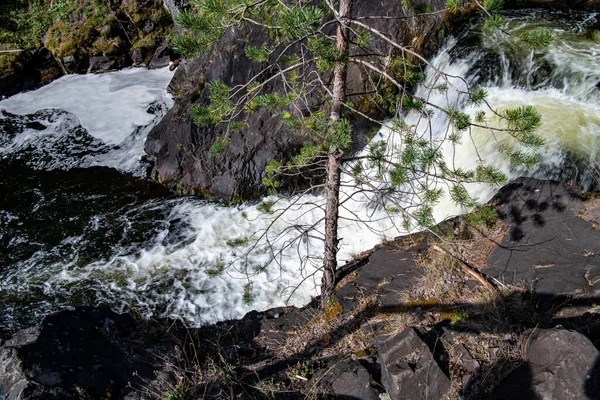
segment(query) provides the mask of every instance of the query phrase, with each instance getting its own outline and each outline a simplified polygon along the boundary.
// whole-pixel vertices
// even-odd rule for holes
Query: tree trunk
[[[340,187],[341,167],[341,160],[342,152],[334,150],[329,152],[327,168],[327,180],[326,191],[327,195],[325,213],[325,242],[323,272],[321,287],[321,308],[325,308],[330,298],[333,294],[335,286],[335,277],[337,265],[338,239],[339,194]]]
[[[323,309],[327,306],[329,299],[334,293],[337,264],[338,238],[339,194],[340,187],[342,151],[333,145],[328,154],[325,220],[325,242],[323,274],[321,285],[321,308]],[[343,60],[335,64],[334,71],[332,94],[332,107],[330,117],[333,123],[341,118],[343,103],[345,99],[347,67],[347,62]],[[346,54],[348,42],[348,20],[351,10],[352,0],[340,0],[338,16],[341,23],[338,24],[336,41],[338,54],[341,58]]]
[[[347,61],[343,60],[335,64],[334,71],[332,94],[332,107],[330,117],[333,121],[341,118],[342,106],[345,99],[347,68]],[[352,0],[340,0],[338,16],[340,23],[338,24],[336,42],[338,56],[344,57],[348,47],[349,20],[352,4]]]

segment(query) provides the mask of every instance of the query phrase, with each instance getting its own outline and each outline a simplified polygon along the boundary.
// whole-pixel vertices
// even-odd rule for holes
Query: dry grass
[[[451,341],[444,340],[444,344],[448,352],[449,358],[452,397],[457,398],[476,399],[485,398],[498,384],[506,375],[526,361],[526,349],[527,337],[513,333],[508,333],[500,336],[483,332],[478,334],[460,334]]]
[[[306,352],[307,349],[319,349],[313,357],[326,357],[335,354],[340,354],[340,351],[351,352],[356,349],[356,343],[348,348],[343,345],[352,342],[352,337],[359,329],[349,335],[345,335],[340,328],[355,320],[359,324],[363,321],[356,320],[359,315],[376,306],[378,294],[375,290],[374,292],[366,296],[360,297],[358,306],[350,312],[345,312],[340,303],[335,300],[331,300],[326,309],[321,312],[317,310],[310,322],[289,337],[279,348],[275,349],[275,354],[280,358],[288,358]]]
[[[485,225],[475,226],[462,221],[459,227],[452,232],[450,240],[443,241],[439,240],[430,244],[426,252],[419,255],[415,260],[425,273],[411,291],[405,294],[405,302],[411,304],[436,299],[439,304],[468,303],[481,303],[488,296],[481,286],[470,284],[472,277],[464,272],[459,263],[463,262],[470,266],[475,271],[483,269],[487,264],[487,259],[489,255],[506,234],[508,227],[498,219],[494,224],[489,226]],[[436,247],[443,249],[445,253],[436,250]]]

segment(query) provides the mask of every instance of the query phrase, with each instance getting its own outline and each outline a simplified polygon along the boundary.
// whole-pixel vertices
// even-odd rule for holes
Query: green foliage
[[[420,14],[425,14],[434,12],[434,8],[429,3],[423,2],[421,2],[414,5],[414,7],[415,11]]]
[[[205,270],[205,272],[208,277],[217,277],[222,275],[225,270],[226,265],[225,264],[220,258],[216,263],[214,267],[215,268]]]
[[[293,40],[310,34],[314,31],[314,27],[321,21],[324,15],[324,9],[319,6],[313,6],[300,3],[296,6],[288,7],[282,2],[271,1],[263,2],[253,2],[245,0],[197,0],[192,3],[192,9],[179,14],[175,21],[184,33],[172,39],[176,50],[187,56],[193,56],[210,52],[214,48],[224,32],[229,28],[240,26],[251,21],[261,25],[270,36],[277,41]],[[265,52],[250,50],[246,54],[250,59],[265,60]]]
[[[230,137],[225,135],[218,135],[217,139],[213,145],[211,146],[210,151],[213,155],[222,155],[226,150],[230,142]]]
[[[253,285],[251,281],[245,285],[244,284],[242,300],[244,304],[249,305],[253,303],[254,299],[254,295],[252,289]]]
[[[506,21],[505,17],[499,14],[493,14],[487,18],[486,19],[484,23],[485,24],[484,26],[488,29],[497,29],[504,25]]]
[[[470,317],[469,313],[465,311],[459,310],[460,311],[450,312],[442,312],[440,315],[440,319],[446,319],[450,320],[451,325],[455,325],[459,323],[469,319]]]
[[[77,54],[86,55],[126,53],[129,48],[147,49],[155,47],[168,33],[172,24],[170,16],[164,8],[161,0],[131,0],[119,2],[100,0],[4,0],[1,7],[0,18],[0,48],[5,49],[23,49],[26,56],[30,51],[44,46],[59,58]],[[15,57],[15,54],[0,55],[0,76],[5,76],[23,69],[27,57]],[[117,15],[127,15],[130,21],[126,24],[127,34],[123,33],[123,24],[117,19]],[[50,80],[52,76],[42,70],[42,81]],[[154,29],[148,32],[145,28],[149,22],[154,25]]]
[[[262,213],[267,214],[272,214],[273,212],[273,206],[275,205],[275,201],[273,200],[265,200],[263,201],[257,205],[257,210]]]
[[[181,387],[177,387],[172,390],[168,391],[166,395],[166,400],[183,400],[187,398],[188,394],[189,388]]]
[[[327,135],[323,145],[323,150],[327,150],[333,147],[344,150],[349,148],[352,142],[351,129],[351,125],[349,120],[345,119],[340,119],[330,124],[329,129],[330,131]]]
[[[523,167],[529,169],[533,167],[539,163],[540,159],[539,154],[533,154],[525,152],[521,150],[515,149],[513,147],[509,147],[509,148],[505,150],[511,164],[516,167]]]
[[[466,219],[471,225],[478,226],[489,226],[493,225],[498,218],[498,214],[495,208],[490,206],[481,206],[471,213],[466,215]]]
[[[542,137],[535,133],[541,123],[541,114],[532,106],[524,106],[513,109],[507,109],[500,112],[500,114],[504,121],[509,132],[518,139],[525,145],[531,147],[538,147],[545,143]]]
[[[226,241],[226,245],[233,248],[247,246],[249,242],[249,238],[247,236],[243,236],[237,238],[228,240]]]
[[[297,96],[294,92],[286,94],[288,95],[283,96],[278,93],[273,92],[271,93],[267,93],[257,96],[251,101],[246,106],[249,111],[257,111],[260,109],[265,108],[271,110],[277,108],[288,107],[291,103]]]
[[[426,189],[423,200],[424,203],[433,206],[439,203],[443,197],[444,193],[443,189],[439,188],[435,189]]]
[[[201,106],[197,104],[193,104],[190,109],[190,116],[196,125],[201,127],[205,127],[219,123],[220,121],[219,119],[215,119],[216,115],[211,112],[210,108]]]
[[[409,128],[406,122],[403,118],[395,117],[393,118],[392,118],[390,122],[392,130],[399,132],[405,131]]]
[[[469,102],[478,106],[482,105],[482,104],[485,100],[488,94],[485,90],[481,88],[477,88],[469,93]]]
[[[485,112],[480,110],[475,113],[475,122],[479,124],[481,124],[485,123],[486,119],[486,115]]]
[[[417,211],[414,213],[414,217],[418,226],[423,227],[430,228],[434,226],[435,222],[433,215],[433,210],[431,206],[427,205],[422,205],[424,206],[419,207]]]
[[[504,185],[507,181],[506,175],[501,172],[497,167],[491,166],[480,165],[476,167],[475,176],[475,180],[479,182],[485,182],[490,183],[497,186]]]
[[[254,46],[249,46],[245,48],[245,53],[246,57],[251,60],[257,62],[269,62],[269,57],[273,49],[263,48],[258,48]]]
[[[459,12],[462,5],[462,0],[445,0],[445,6],[447,11],[451,14],[455,14]]]
[[[269,159],[265,168],[265,176],[262,181],[263,185],[268,189],[270,195],[274,195],[280,186],[280,182],[276,178],[279,173],[281,172],[282,166],[280,162],[274,159]]]
[[[546,28],[535,28],[535,29],[524,31],[519,37],[526,43],[530,46],[536,48],[546,47],[555,39],[555,34],[553,30]]]
[[[372,37],[369,31],[363,30],[358,34],[356,40],[358,45],[362,47],[366,47],[371,43]]]
[[[396,57],[391,60],[389,66],[389,70],[397,81],[404,84],[409,85],[415,85],[424,81],[425,77],[421,66],[408,61],[401,57]]]
[[[451,122],[456,129],[460,131],[465,130],[470,127],[471,123],[469,115],[461,112],[455,109],[450,109],[448,115]]]
[[[470,208],[476,205],[476,199],[472,198],[469,194],[465,187],[461,184],[456,184],[452,186],[450,192],[450,196],[453,201],[458,205],[465,208]]]
[[[447,92],[449,88],[448,84],[447,83],[444,83],[437,85],[434,89],[443,93]]]
[[[408,171],[404,166],[400,165],[395,165],[390,172],[390,181],[392,185],[398,188],[399,187],[410,182],[410,177]]]
[[[377,141],[379,142],[373,143],[369,146],[369,150],[368,159],[372,167],[376,167],[380,170],[382,168],[381,163],[385,160],[386,156],[387,147],[387,143],[383,141]]]
[[[495,14],[501,11],[504,7],[504,0],[483,0],[482,4],[484,8],[487,12],[491,14]]]
[[[294,157],[293,162],[296,166],[304,166],[308,164],[312,160],[320,153],[319,148],[312,143],[307,141],[303,145],[299,153]]]
[[[338,61],[343,61],[338,54],[335,44],[332,40],[322,37],[308,39],[308,47],[315,58],[316,62],[315,63],[319,71],[328,71],[332,70]]]

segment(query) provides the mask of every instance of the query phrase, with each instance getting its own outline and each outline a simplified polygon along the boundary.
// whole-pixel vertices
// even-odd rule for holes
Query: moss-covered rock
[[[48,49],[53,57],[57,74],[49,73],[49,68],[37,68],[39,77],[28,76],[29,81],[34,81],[38,84],[50,81],[63,73],[81,73],[88,72],[89,60],[93,57],[117,58],[120,62],[106,63],[119,68],[131,64],[131,53],[137,50],[137,64],[147,63],[151,60],[157,47],[161,46],[170,33],[173,25],[169,12],[164,8],[162,0],[57,0],[9,0],[0,5],[0,50],[23,50],[19,53],[0,53],[0,79],[16,79],[28,73],[25,65],[37,62],[33,54],[43,48]],[[0,95],[9,95],[26,87],[9,91],[0,91]]]

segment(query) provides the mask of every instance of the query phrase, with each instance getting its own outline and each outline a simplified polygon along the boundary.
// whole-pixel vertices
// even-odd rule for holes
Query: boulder
[[[132,63],[133,61],[133,66],[140,66],[144,64],[144,58],[141,49],[137,48],[132,51],[131,55]]]
[[[83,55],[75,54],[76,55],[67,56],[62,58],[62,63],[65,69],[70,73],[86,73],[89,67],[89,58],[87,55]]]
[[[358,361],[352,360],[341,362],[337,362],[334,366],[323,379],[325,384],[329,386],[328,389],[338,398],[369,400],[379,400],[379,391],[375,389],[375,385],[368,371]]]
[[[115,58],[117,57],[108,57],[103,55],[99,56],[91,57],[88,68],[87,73],[106,72],[113,70],[118,69],[125,66],[124,57]]]
[[[538,299],[553,303],[563,303],[566,298],[575,296],[596,297],[600,294],[600,260],[597,255],[600,254],[600,231],[594,228],[594,224],[583,218],[579,211],[585,208],[584,203],[567,184],[551,181],[544,181],[528,178],[519,178],[502,188],[490,203],[498,205],[501,219],[510,229],[500,245],[495,248],[488,258],[488,266],[482,270],[487,275],[512,284],[524,282],[533,284]]]
[[[48,83],[57,78],[63,75],[63,71],[50,51],[43,47],[31,52],[21,52],[16,59],[17,61],[14,65],[14,69],[10,74],[6,74],[6,71],[0,71],[0,100],[4,97],[13,95],[22,91],[31,90]]]
[[[565,399],[600,399],[600,353],[588,338],[577,332],[564,329],[550,329],[548,330],[531,330],[529,342],[527,348],[527,362],[510,373],[499,385],[494,391],[491,398],[496,400],[505,399],[515,400],[520,399]]]
[[[398,334],[386,340],[378,349],[381,368],[381,381],[392,400],[398,400],[402,399],[411,400],[425,399],[432,400],[444,398],[450,389],[450,380],[442,370],[436,361],[433,354],[427,345],[419,336],[415,328],[407,328]]]
[[[168,66],[172,60],[172,55],[173,55],[171,47],[169,43],[165,42],[160,45],[156,50],[149,64],[149,68],[163,68]]]
[[[40,326],[21,331],[5,342],[0,348],[0,393],[6,393],[5,400],[36,399],[122,398],[144,387],[151,387],[153,381],[159,378],[168,384],[170,376],[168,368],[162,360],[175,357],[176,343],[172,338],[159,330],[153,331],[149,322],[135,320],[130,314],[117,314],[109,310],[87,307],[82,307],[71,311],[64,311],[46,317]]]

